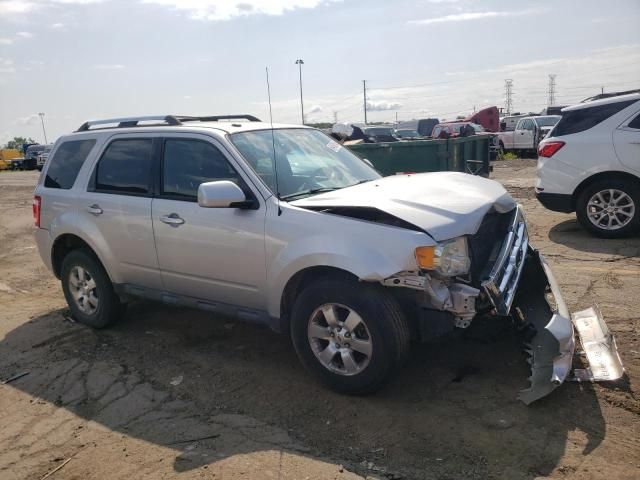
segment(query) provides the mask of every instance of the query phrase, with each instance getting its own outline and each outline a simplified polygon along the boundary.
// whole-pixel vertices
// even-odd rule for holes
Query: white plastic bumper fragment
[[[624,368],[618,353],[615,339],[609,330],[598,308],[594,307],[572,314],[572,320],[579,335],[582,346],[589,363],[589,368],[583,369],[574,369],[572,381],[613,381],[621,378],[624,373]]]

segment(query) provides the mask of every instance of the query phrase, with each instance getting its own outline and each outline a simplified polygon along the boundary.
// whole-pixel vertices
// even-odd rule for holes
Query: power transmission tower
[[[551,106],[555,105],[556,81],[556,74],[549,74],[548,91],[548,106]]]
[[[507,114],[511,114],[512,110],[512,102],[513,90],[512,92],[513,84],[513,80],[511,79],[506,79],[505,82],[505,106],[506,112]]]
[[[364,106],[364,120],[365,126],[367,123],[367,106],[366,87],[366,80],[363,80],[363,86]]]

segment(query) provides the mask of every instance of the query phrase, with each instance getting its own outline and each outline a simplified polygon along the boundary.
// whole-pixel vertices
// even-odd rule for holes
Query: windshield
[[[474,123],[470,123],[470,124],[474,129],[477,132],[483,132],[485,131],[484,127],[478,124]]]
[[[539,117],[535,118],[536,123],[541,127],[554,126],[560,120],[561,116],[557,115],[558,116],[553,116]]]
[[[281,199],[294,199],[326,191],[338,189],[379,178],[379,174],[362,160],[320,131],[311,129],[275,129],[272,136],[272,130],[262,130],[237,133],[230,136],[232,142],[273,193],[279,193]],[[277,168],[277,186],[273,162],[274,154],[274,145]]]

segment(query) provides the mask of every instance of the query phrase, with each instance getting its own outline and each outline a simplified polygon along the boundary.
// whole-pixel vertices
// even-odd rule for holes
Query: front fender
[[[394,227],[343,217],[336,215],[295,208],[290,208],[280,217],[272,218],[268,221],[267,272],[267,280],[269,287],[269,297],[267,301],[267,309],[271,317],[279,318],[282,295],[289,280],[297,273],[307,268],[320,266],[337,268],[351,273],[363,281],[381,282],[386,278],[400,271],[418,270],[414,254],[415,247],[435,244],[433,240],[423,232]],[[283,222],[296,224],[296,229],[289,229]]]

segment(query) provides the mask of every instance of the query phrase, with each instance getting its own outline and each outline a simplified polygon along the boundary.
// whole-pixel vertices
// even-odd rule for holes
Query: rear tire
[[[124,307],[113,289],[113,285],[101,264],[90,252],[81,249],[71,251],[63,260],[61,271],[61,279],[63,291],[67,302],[73,316],[77,321],[91,327],[98,329],[106,327],[119,319],[124,312]]]
[[[408,355],[410,347],[410,335],[408,325],[400,307],[390,293],[380,286],[338,278],[323,278],[308,286],[297,298],[293,306],[291,324],[291,334],[294,346],[302,364],[325,384],[337,392],[351,394],[368,394],[379,389],[396,374]]]
[[[636,183],[622,179],[605,179],[597,181],[587,187],[579,194],[576,204],[576,218],[583,228],[596,236],[604,238],[621,238],[640,231],[640,186]]]

